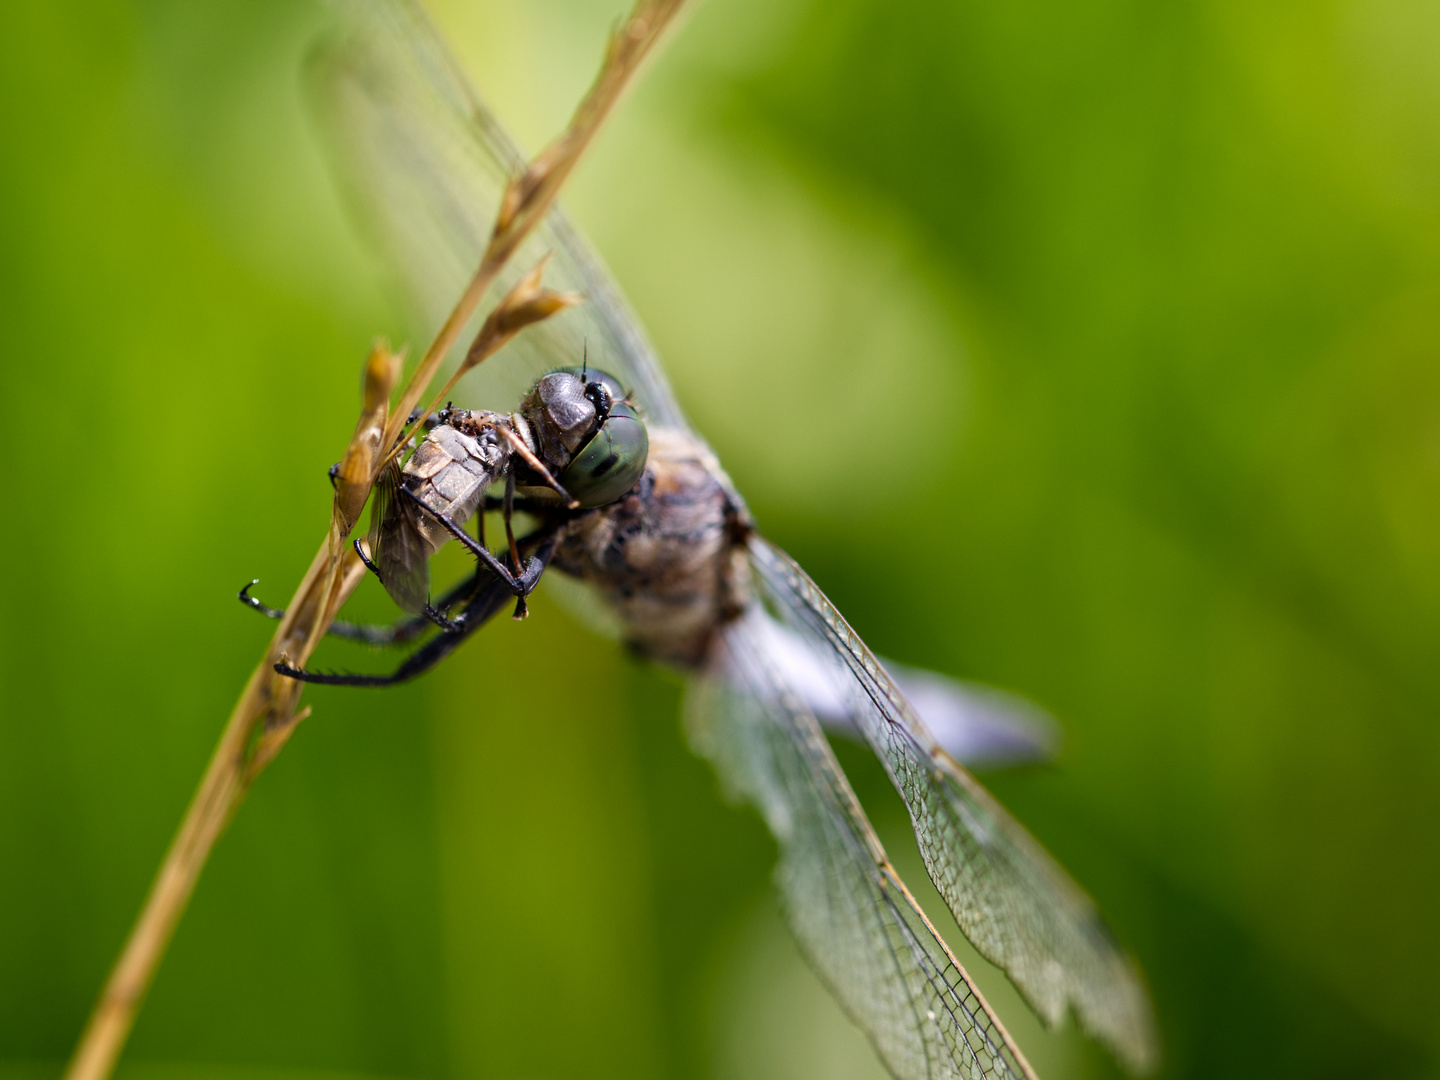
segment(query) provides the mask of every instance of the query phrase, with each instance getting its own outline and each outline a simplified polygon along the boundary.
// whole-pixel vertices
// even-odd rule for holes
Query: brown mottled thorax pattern
[[[576,519],[563,538],[551,566],[592,585],[623,623],[627,644],[649,659],[689,668],[702,664],[718,627],[739,614],[749,594],[745,545],[750,529],[748,515],[710,450],[692,436],[671,429],[651,428],[648,464],[636,489],[620,501]]]

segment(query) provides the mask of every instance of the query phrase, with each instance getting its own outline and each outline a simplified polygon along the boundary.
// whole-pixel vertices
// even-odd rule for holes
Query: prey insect
[[[323,675],[282,665],[277,670],[296,679],[356,686],[388,685],[426,671],[514,599],[519,607],[544,574],[580,581],[606,606],[634,654],[690,676],[686,713],[692,744],[767,821],[782,852],[777,880],[792,929],[815,968],[897,1078],[1034,1078],[1024,1054],[896,872],[827,742],[822,721],[856,732],[875,751],[908,809],[927,872],[965,936],[1005,973],[1044,1021],[1057,1024],[1068,1011],[1135,1072],[1152,1067],[1157,1051],[1149,1000],[1135,964],[1106,929],[1092,901],[945,748],[931,727],[991,733],[996,757],[1023,726],[1011,705],[951,682],[943,688],[879,661],[799,565],[759,534],[744,502],[702,437],[689,425],[640,326],[591,252],[556,210],[520,249],[521,263],[553,255],[548,274],[589,301],[531,328],[459,386],[480,407],[521,403],[514,413],[444,409],[411,457],[382,480],[373,509],[367,561],[409,620],[389,629],[337,625],[334,632],[376,643],[406,643],[434,633],[392,676]],[[320,52],[313,84],[342,184],[428,325],[435,326],[481,256],[505,184],[524,164],[419,9],[405,0],[351,0],[341,33]],[[427,560],[452,539],[476,558],[475,575],[432,605]],[[482,508],[499,509],[507,537],[498,556],[484,542]],[[611,374],[569,368],[587,345]],[[519,507],[537,525],[518,539],[510,522]],[[924,720],[907,700],[907,685],[927,694]]]
[[[574,512],[609,504],[636,486],[645,468],[648,452],[647,430],[616,378],[587,365],[577,370],[562,369],[544,375],[513,414],[445,407],[432,417],[424,439],[403,465],[389,464],[376,486],[367,551],[357,539],[355,550],[400,608],[416,617],[391,629],[342,625],[331,633],[377,644],[396,644],[413,639],[431,622],[449,636],[428,644],[392,676],[338,675],[304,671],[281,661],[275,670],[299,680],[337,685],[377,686],[412,678],[430,668],[496,612],[496,598],[516,597],[515,617],[526,616],[526,597],[536,586]],[[478,560],[475,575],[435,605],[429,603],[429,559],[453,538]],[[488,491],[501,482],[505,489],[499,505],[504,520],[508,564],[486,547],[483,524]],[[512,530],[518,490],[523,508],[542,525],[521,543]],[[268,615],[281,615],[248,596],[248,585],[240,599]],[[464,528],[473,516],[479,527],[474,538]],[[463,603],[463,608],[454,619],[446,613]]]

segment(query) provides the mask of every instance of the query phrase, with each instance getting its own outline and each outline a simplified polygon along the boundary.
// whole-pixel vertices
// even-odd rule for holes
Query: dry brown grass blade
[[[277,675],[272,666],[282,657],[302,666],[366,571],[351,547],[343,543],[370,493],[380,460],[395,446],[407,419],[495,278],[552,205],[561,186],[684,0],[641,0],[609,45],[599,77],[577,110],[567,130],[510,183],[482,263],[381,428],[381,418],[399,367],[389,350],[379,346],[367,362],[365,405],[338,472],[331,526],[262,658],[239,698],[122,951],[100,995],[66,1072],[67,1080],[105,1080],[113,1070],[156,969],[214,845],[260,772],[276,757],[304,715],[295,711],[303,684]],[[541,319],[568,305],[551,293],[531,312]],[[488,356],[522,328],[518,326],[480,350]]]
[[[251,676],[226,725],[195,794],[123,950],[99,998],[66,1075],[74,1080],[102,1080],[111,1072],[160,959],[186,905],[209,853],[262,767],[274,756],[272,751],[262,760],[254,754],[256,738],[267,732],[277,733],[270,743],[276,752],[298,721],[295,711],[301,684],[277,676],[272,665],[282,656],[307,658],[321,620],[318,613],[331,609],[326,593],[348,595],[363,575],[364,567],[349,549],[341,560],[333,557],[331,537],[327,535],[261,661]]]
[[[335,488],[333,519],[334,530],[343,538],[353,527],[363,508],[378,470],[391,393],[398,382],[403,355],[391,351],[387,342],[376,341],[365,367],[362,411],[349,446],[332,474]]]
[[[478,364],[499,351],[523,329],[584,301],[579,294],[568,292],[562,293],[544,289],[541,283],[548,255],[524,275],[486,318],[457,370],[410,426],[408,434],[400,436],[389,457],[396,457],[408,440],[449,395],[458,381]]]

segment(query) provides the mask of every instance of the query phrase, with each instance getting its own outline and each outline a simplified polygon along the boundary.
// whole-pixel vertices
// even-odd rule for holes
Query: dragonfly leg
[[[424,615],[382,625],[335,621],[327,632],[331,636],[377,646],[390,646],[407,644],[423,635],[435,622],[434,618]],[[479,589],[485,578],[480,572],[459,584],[442,597],[432,610],[440,618],[445,618],[441,613],[471,598]],[[239,591],[238,599],[248,607],[272,619],[284,618],[285,610],[270,608],[248,592],[258,581],[252,581]],[[458,627],[458,622],[446,619],[443,628]]]
[[[513,528],[514,503],[515,499],[515,474],[513,469],[507,472],[502,513],[511,565],[516,570],[520,570],[523,564],[519,553]],[[512,618],[518,621],[528,617],[528,605],[525,591],[517,594],[515,607]]]
[[[414,620],[418,625],[415,632],[411,637],[418,636],[427,623],[437,626],[444,631],[452,633],[459,629],[459,624],[447,617],[444,613],[458,599],[458,590],[454,590],[436,606],[425,603],[421,615]],[[384,580],[381,570],[368,556],[360,539],[358,537],[353,543],[355,552],[367,569],[372,573],[384,584]],[[480,576],[478,570],[476,577],[470,580],[478,582]]]
[[[236,598],[243,604],[268,618],[278,620],[283,618],[285,613],[283,609],[270,608],[257,598],[249,595],[249,590],[259,583],[259,579],[253,579],[242,588]]]
[[[357,537],[353,542],[353,548],[364,566],[379,580],[383,583],[383,577],[379,568],[370,558],[361,539]]]
[[[466,608],[455,632],[439,634],[415,651],[391,675],[372,675],[316,672],[298,668],[282,662],[275,663],[274,668],[277,673],[304,682],[322,685],[365,687],[382,687],[400,684],[421,675],[440,662],[507,603],[511,594],[498,579],[491,578],[487,586]]]
[[[406,488],[402,487],[398,490],[437,521],[474,555],[517,596],[523,597],[533,590],[543,570],[543,565],[537,565],[533,557],[518,577],[489,551],[486,547],[475,540],[457,523],[445,515],[435,513],[424,506],[420,499]]]
[[[513,523],[515,492],[515,473],[511,469],[506,476],[505,490],[502,513],[508,548],[511,559],[511,565],[517,570],[521,569],[521,563],[513,528]]]
[[[278,673],[304,682],[325,685],[368,687],[382,687],[403,683],[424,673],[444,659],[472,633],[491,619],[506,603],[512,594],[508,584],[487,575],[456,620],[456,631],[438,635],[415,651],[391,675],[336,674],[307,671],[282,662],[273,666]],[[553,555],[558,539],[558,530],[550,529],[530,562],[543,569]]]

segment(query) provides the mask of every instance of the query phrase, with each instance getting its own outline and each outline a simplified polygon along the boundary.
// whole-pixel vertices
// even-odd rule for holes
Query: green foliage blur
[[[725,460],[767,534],[799,558],[878,652],[1025,692],[1057,714],[1067,742],[1055,764],[986,781],[1094,895],[1151,980],[1171,1077],[1436,1076],[1440,1041],[1440,217],[1440,11],[1431,0],[1157,4],[1123,0],[706,0],[607,130],[566,198],[650,327],[688,412]],[[419,344],[343,216],[304,114],[297,71],[325,11],[278,0],[12,1],[0,7],[0,389],[12,447],[0,606],[0,1079],[57,1077],[269,627],[232,598],[252,576],[270,603],[287,598],[324,532],[330,492],[324,476],[354,424],[360,366],[376,333]],[[120,1075],[132,1078],[857,1078],[883,1075],[783,934],[767,882],[775,850],[755,815],[727,806],[680,733],[678,681],[637,666],[541,595],[527,623],[498,622],[430,678],[383,694],[330,689],[220,842],[137,1024]],[[449,0],[435,11],[497,111],[532,149],[557,130],[593,73],[618,0]],[[983,982],[1045,1078],[1115,1076],[1108,1057],[1071,1030],[1046,1035],[991,970]],[[911,882],[924,878],[880,769],[855,747],[841,758]],[[334,644],[322,665],[379,671],[390,658]],[[385,598],[367,585],[352,606],[357,617],[387,618]]]

